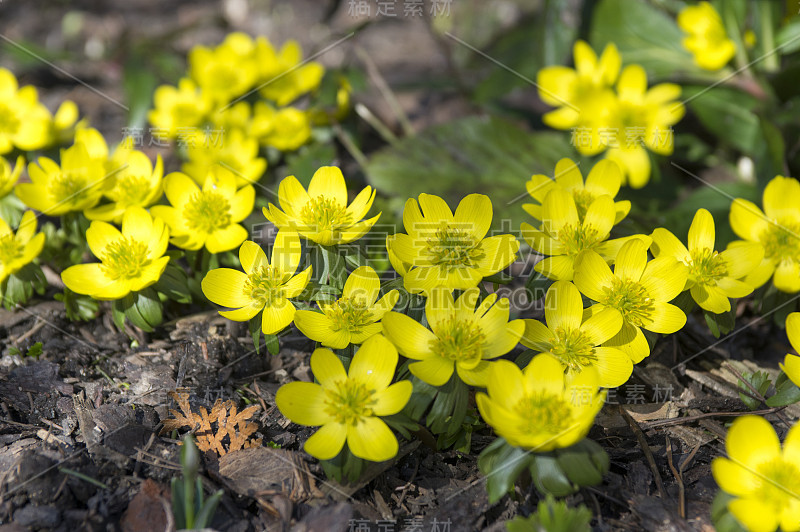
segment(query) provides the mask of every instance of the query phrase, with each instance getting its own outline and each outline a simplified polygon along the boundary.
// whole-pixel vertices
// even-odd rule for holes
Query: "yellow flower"
[[[13,73],[4,68],[0,68],[0,155],[12,151],[15,147],[27,151],[36,150],[49,144],[50,136],[51,114],[44,105],[39,102],[36,88],[32,86],[26,86],[19,89],[17,80]]]
[[[348,196],[345,181],[341,171],[338,167],[328,166],[317,170],[312,178],[307,192],[294,176],[288,176],[280,182],[278,195],[282,211],[272,204],[263,209],[264,216],[279,228],[290,228],[297,231],[303,237],[325,246],[351,242],[363,236],[378,220],[380,213],[374,217],[366,220],[361,219],[369,212],[375,197],[375,191],[369,186],[365,187],[348,206]]]
[[[65,143],[74,137],[75,127],[82,125],[78,123],[79,114],[79,110],[77,106],[73,101],[65,100],[58,107],[50,125],[50,139],[49,144],[58,144]]]
[[[190,79],[182,78],[179,82],[177,87],[167,85],[159,86],[154,93],[154,108],[148,112],[148,120],[158,131],[159,136],[174,139],[178,137],[179,133],[184,133],[187,128],[193,128],[201,125],[211,110],[213,103],[210,97],[202,91],[198,89],[196,84]]]
[[[685,106],[676,100],[681,96],[680,85],[667,83],[657,85],[648,89],[646,71],[639,65],[629,65],[622,71],[617,86],[617,95],[610,110],[610,118],[606,126],[616,134],[604,139],[610,148],[605,157],[618,163],[623,173],[623,183],[635,188],[641,188],[649,181],[651,170],[650,159],[646,149],[662,155],[669,155],[673,153],[674,138],[672,126],[680,120],[685,113]]]
[[[395,312],[389,312],[383,318],[383,332],[405,357],[417,361],[408,365],[411,373],[432,386],[441,386],[448,382],[455,370],[464,383],[485,387],[491,360],[508,352],[516,346],[526,326],[522,320],[509,321],[509,303],[507,299],[498,300],[496,294],[490,294],[476,308],[479,292],[478,288],[467,289],[455,302],[450,291],[444,288],[437,288],[432,291],[426,303],[425,311],[430,330],[409,316]]]
[[[215,167],[208,173],[201,190],[193,180],[184,174],[177,172],[170,173],[164,180],[164,189],[171,206],[156,205],[151,208],[153,215],[162,218],[170,228],[173,244],[183,249],[198,250],[204,246],[210,253],[218,253],[236,248],[247,238],[247,230],[238,223],[245,219],[253,210],[255,199],[255,192],[252,186],[248,185],[237,190],[235,177],[232,173],[222,167]]]
[[[550,354],[538,354],[523,371],[509,361],[501,360],[495,363],[489,373],[487,393],[476,393],[477,405],[483,419],[502,437],[511,445],[539,452],[544,452],[571,446],[585,437],[592,425],[597,412],[602,408],[606,392],[599,391],[597,371],[590,366],[570,380],[565,376],[561,362]]]
[[[28,167],[31,183],[21,183],[17,185],[15,191],[20,200],[28,206],[50,216],[56,216],[75,211],[83,211],[92,207],[98,203],[104,191],[113,184],[112,175],[106,174],[103,161],[90,156],[84,144],[76,143],[71,147],[61,151],[61,165],[46,157],[40,157],[36,163],[30,163]]]
[[[188,65],[190,76],[197,84],[205,95],[211,98],[217,103],[227,103],[232,99],[243,95],[255,85],[259,71],[259,67],[255,57],[255,44],[249,35],[239,32],[235,32],[228,35],[222,43],[213,49],[202,46],[195,46],[188,55]]]
[[[401,411],[412,394],[412,383],[406,380],[391,384],[398,360],[398,355],[395,347],[380,334],[366,341],[353,357],[348,374],[340,361],[329,349],[321,348],[314,351],[309,364],[318,383],[294,382],[282,386],[276,393],[275,402],[282,414],[295,423],[308,426],[322,426],[304,443],[304,451],[321,460],[328,460],[338,456],[346,442],[351,453],[362,459],[379,462],[391,459],[399,452],[397,439],[381,417],[395,414]]]
[[[85,294],[99,300],[115,300],[123,298],[131,292],[137,292],[156,283],[169,262],[169,256],[164,256],[169,240],[169,232],[162,220],[153,218],[142,207],[130,207],[125,213],[122,220],[122,232],[109,223],[94,220],[86,232],[86,239],[91,251],[101,262],[71,266],[62,272],[61,277],[68,289],[80,294]]]
[[[293,151],[308,142],[312,133],[310,120],[308,114],[302,110],[291,107],[276,110],[264,102],[257,102],[254,107],[254,113],[253,122],[261,121],[263,125],[257,135],[262,144],[273,147],[281,151]]]
[[[793,312],[788,315],[785,323],[787,335],[790,343],[795,352],[800,353],[800,312]],[[787,353],[781,368],[787,376],[795,385],[800,386],[800,356]]]
[[[155,167],[151,163],[150,159],[142,152],[121,147],[114,154],[110,167],[116,167],[116,171],[112,170],[113,186],[105,192],[105,196],[113,202],[86,210],[85,214],[88,219],[120,223],[124,214],[128,208],[133,206],[148,207],[160,199],[162,192],[163,162],[160,155],[157,155]]]
[[[790,177],[777,176],[768,183],[763,194],[764,213],[752,202],[739,198],[735,199],[731,207],[729,218],[732,229],[743,241],[735,241],[728,245],[730,249],[742,245],[746,242],[758,242],[764,247],[764,259],[744,280],[755,288],[762,287],[774,273],[773,282],[776,288],[784,292],[793,293],[800,291],[800,181]]]
[[[407,291],[414,293],[427,293],[437,287],[462,290],[477,286],[483,278],[495,274],[509,266],[515,259],[520,244],[513,235],[507,234],[486,237],[492,223],[492,204],[488,196],[480,194],[470,194],[461,201],[454,214],[443,199],[437,196],[423,193],[419,197],[419,204],[413,199],[407,200],[403,213],[403,224],[408,234],[397,234],[391,239],[386,239],[391,253],[400,261],[409,265],[403,281]]]
[[[717,457],[712,462],[711,467],[714,478],[723,491],[735,497],[728,504],[728,510],[746,529],[756,532],[771,532],[779,528],[786,532],[800,530],[800,424],[795,424],[786,435],[782,448],[777,435],[770,423],[760,416],[746,415],[736,419],[728,431],[725,444],[728,457]]]
[[[706,209],[699,209],[695,215],[688,234],[688,249],[667,229],[657,227],[652,234],[653,242],[650,249],[654,257],[671,256],[689,267],[687,285],[693,298],[701,308],[718,314],[729,311],[731,307],[729,298],[739,298],[744,297],[753,291],[753,287],[740,279],[746,276],[761,262],[764,253],[761,244],[751,243],[726,250],[721,253],[715,251],[715,227],[712,215]]]
[[[736,50],[734,42],[728,38],[720,16],[711,4],[705,0],[696,5],[685,7],[679,14],[677,18],[678,24],[683,31],[688,34],[682,41],[682,45],[694,56],[695,63],[700,67],[707,70],[715,71],[724,67],[735,54]]]
[[[362,266],[353,271],[346,281],[341,298],[331,303],[319,303],[321,312],[306,310],[297,311],[294,320],[298,329],[309,338],[326,346],[342,350],[350,344],[360,344],[382,330],[381,320],[385,314],[393,308],[397,302],[399,295],[398,290],[391,290],[379,300],[380,284],[378,276],[370,266]]]
[[[14,188],[25,165],[25,157],[20,155],[17,159],[13,170],[7,158],[0,156],[0,198],[7,196]]]
[[[215,166],[220,165],[235,174],[237,186],[255,183],[261,178],[267,167],[267,160],[258,157],[259,144],[257,139],[246,136],[244,132],[238,129],[228,131],[220,131],[218,136],[212,136],[203,131],[194,131],[181,139],[186,145],[187,162],[182,165],[181,170],[199,183],[203,182],[211,169]]]
[[[549,191],[555,188],[561,188],[572,193],[578,213],[579,219],[583,221],[590,204],[601,195],[607,195],[613,199],[617,194],[622,182],[622,176],[619,166],[612,161],[602,160],[595,164],[584,182],[583,177],[577,164],[565,157],[556,163],[554,180],[542,174],[533,175],[526,185],[528,193],[538,204],[523,204],[523,209],[536,220],[542,220],[542,205]],[[630,211],[631,203],[627,200],[614,202],[615,215],[614,224],[618,223],[624,219]]]
[[[644,235],[635,235],[616,239],[608,240],[617,215],[612,197],[605,195],[600,195],[589,205],[582,220],[579,216],[577,207],[572,193],[555,186],[545,198],[542,208],[542,223],[540,231],[525,222],[521,224],[522,236],[535,251],[548,257],[536,263],[533,269],[553,280],[573,280],[575,260],[582,251],[592,250],[598,253],[608,262],[613,262],[621,246],[631,240],[640,240],[649,246],[650,238]]]
[[[598,303],[586,310],[593,315],[607,308],[615,309],[621,314],[623,321],[622,330],[603,344],[607,347],[616,347],[627,353],[635,364],[650,354],[649,345],[640,328],[663,334],[671,334],[681,329],[686,321],[686,315],[676,306],[668,303],[684,290],[689,269],[672,256],[662,256],[647,262],[647,245],[639,240],[632,240],[624,244],[617,255],[613,274],[603,258],[592,250],[585,252],[577,260],[574,283],[582,293]]]
[[[631,359],[622,351],[613,347],[597,347],[616,335],[622,328],[622,318],[619,312],[608,308],[599,312],[584,320],[582,298],[577,288],[569,281],[557,281],[548,290],[545,300],[545,312],[546,326],[537,320],[529,319],[524,320],[526,327],[520,343],[538,352],[546,352],[556,357],[562,365],[570,380],[591,366],[597,370],[599,386],[610,388],[620,386],[627,381],[633,370]]]
[[[292,322],[296,310],[294,305],[289,299],[298,296],[307,286],[312,270],[311,266],[295,276],[301,257],[301,243],[298,235],[293,231],[280,230],[276,235],[270,262],[260,246],[253,241],[245,241],[239,249],[239,257],[244,272],[228,268],[221,268],[210,270],[201,283],[203,292],[209,300],[222,306],[237,309],[229,311],[220,311],[220,315],[235,321],[248,321],[262,311],[262,333],[267,334],[274,334],[282,330]]]
[[[108,163],[109,151],[108,146],[102,134],[96,128],[81,127],[75,130],[74,141],[74,145],[82,145],[85,149],[90,159],[97,160],[104,164]],[[106,168],[107,171],[112,171],[116,168]]]
[[[301,65],[302,51],[299,44],[293,40],[286,41],[278,53],[266,38],[261,37],[256,40],[255,58],[257,63],[260,67],[260,94],[265,98],[273,101],[279,106],[285,106],[304,94],[314,90],[318,87],[324,74],[324,68],[318,62],[307,62]]]
[[[606,46],[599,59],[590,45],[579,39],[574,46],[574,57],[575,69],[562,66],[550,66],[538,71],[537,78],[538,94],[544,103],[559,108],[545,114],[542,118],[544,123],[556,129],[567,129],[583,124],[603,119],[608,99],[613,96],[609,88],[616,82],[621,66],[621,57],[615,45],[611,43]]]
[[[27,211],[23,214],[18,228],[15,234],[4,220],[0,219],[0,283],[4,282],[9,276],[17,272],[36,258],[42,250],[45,240],[44,233],[35,234],[37,227],[36,217],[32,211]]]

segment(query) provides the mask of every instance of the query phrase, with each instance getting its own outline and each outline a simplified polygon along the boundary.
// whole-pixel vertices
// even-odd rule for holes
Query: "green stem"
[[[762,44],[761,48],[764,52],[769,54],[764,57],[763,62],[764,71],[773,72],[778,70],[779,66],[779,58],[777,53],[768,53],[775,49],[775,40],[773,26],[772,5],[773,1],[762,1],[758,3],[760,12],[761,34]]]
[[[724,22],[728,35],[734,42],[736,50],[735,58],[735,62],[737,70],[742,70],[745,75],[751,75],[749,67],[749,61],[745,50],[740,27],[736,17],[735,8],[732,2],[724,2],[722,8]]]

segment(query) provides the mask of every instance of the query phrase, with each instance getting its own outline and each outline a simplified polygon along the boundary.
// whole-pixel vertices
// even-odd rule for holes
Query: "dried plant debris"
[[[259,405],[252,405],[239,412],[233,401],[217,399],[209,413],[202,405],[197,409],[199,413],[193,412],[188,399],[190,393],[172,391],[167,393],[178,405],[180,410],[171,409],[170,414],[175,418],[165,420],[159,435],[186,428],[194,434],[197,446],[202,452],[212,451],[221,456],[239,450],[254,447],[260,447],[262,443],[262,438],[249,439],[258,429],[257,423],[248,421],[258,409]]]

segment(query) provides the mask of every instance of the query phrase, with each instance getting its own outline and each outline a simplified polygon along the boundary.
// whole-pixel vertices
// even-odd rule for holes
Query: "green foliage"
[[[593,514],[584,504],[573,508],[568,507],[564,501],[556,500],[552,495],[548,494],[545,500],[540,501],[535,512],[527,517],[519,516],[506,523],[507,532],[587,532],[591,531],[590,522]]]
[[[54,295],[55,299],[63,302],[65,306],[66,316],[71,321],[89,321],[97,317],[99,310],[99,302],[89,296],[76,293],[65,287],[63,293]]]
[[[735,497],[721,490],[717,492],[712,503],[711,512],[712,521],[717,532],[745,532],[746,530],[735,518],[729,511],[727,506]]]
[[[30,346],[25,353],[25,357],[29,357],[37,361],[42,353],[43,347],[42,342],[37,342]],[[20,356],[23,354],[19,348],[13,346],[9,348],[9,355],[16,356]]]
[[[198,474],[200,462],[200,455],[191,434],[186,434],[181,450],[180,457],[183,479],[173,478],[171,482],[173,515],[175,520],[176,530],[185,529],[194,530],[206,528],[212,520],[217,506],[223,494],[223,490],[219,490],[206,499],[204,493],[202,481]]]
[[[766,399],[766,404],[770,407],[781,407],[800,402],[800,389],[792,381],[788,379],[785,373],[781,373],[775,383],[776,393],[772,396]]]
[[[742,373],[742,377],[763,397],[771,385],[771,381],[767,372],[757,371],[753,373],[747,372]],[[759,408],[762,402],[752,397],[752,390],[743,381],[739,380],[738,385],[740,389],[747,393],[739,392],[739,397],[751,411]]]

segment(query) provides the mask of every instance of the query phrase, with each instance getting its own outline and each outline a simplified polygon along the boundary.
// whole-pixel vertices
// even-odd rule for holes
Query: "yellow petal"
[[[330,349],[322,348],[318,348],[312,354],[310,362],[312,371],[317,381],[321,384],[323,388],[332,388],[338,382],[342,382],[348,378],[342,363]]]
[[[622,182],[622,173],[617,163],[611,160],[604,159],[597,162],[591,170],[586,179],[585,188],[587,191],[597,196],[605,194],[613,198],[617,195]]]
[[[650,354],[650,346],[641,329],[627,322],[623,322],[622,328],[618,334],[604,344],[604,346],[618,348],[627,354],[631,359],[634,364],[641,362],[646,357]]]
[[[731,460],[746,467],[752,468],[761,463],[777,458],[781,452],[780,442],[771,424],[763,417],[752,415],[748,415],[736,418],[729,430],[726,439],[726,449]]]
[[[203,279],[201,286],[203,292],[210,301],[223,306],[231,308],[238,308],[243,307],[251,303],[251,298],[245,293],[244,288],[247,279],[247,275],[240,271],[228,268],[219,268],[210,270]]]
[[[468,368],[466,363],[456,363],[456,370],[459,378],[466,384],[473,386],[482,388],[486,387],[491,367],[494,363],[485,360],[481,360],[474,367]]]
[[[572,192],[576,189],[583,189],[583,178],[578,165],[570,159],[566,158],[561,158],[556,164],[555,169],[554,180],[559,186]]]
[[[532,176],[530,180],[526,184],[526,189],[529,195],[538,201],[540,205],[543,202],[547,194],[555,185],[555,181],[547,176],[541,174],[537,174]],[[541,216],[533,216],[538,219],[541,219]],[[562,161],[569,161],[569,159],[562,159]],[[555,174],[558,174],[557,169]]]
[[[224,228],[216,230],[209,235],[205,243],[206,249],[212,253],[218,253],[231,250],[240,246],[248,236],[247,230],[242,226],[238,224],[231,224]]]
[[[262,331],[265,335],[274,334],[282,330],[292,322],[296,309],[291,301],[285,299],[273,302],[273,304],[265,307],[262,314]]]
[[[376,417],[363,417],[356,426],[348,426],[347,433],[348,448],[356,456],[363,459],[377,462],[386,461],[396,456],[398,449],[397,439],[385,423]]]
[[[687,262],[692,258],[688,250],[673,233],[666,229],[658,227],[654,230],[651,236],[652,242],[650,250],[654,257],[667,256],[673,257],[677,260]]]
[[[352,221],[360,220],[366,216],[370,209],[374,201],[377,192],[369,186],[367,186],[358,194],[346,209],[347,213],[351,215]]]
[[[278,269],[285,278],[294,274],[298,266],[302,256],[302,246],[299,235],[295,231],[284,229],[280,229],[276,235],[273,245],[271,255],[271,265]]]
[[[713,459],[711,466],[713,477],[722,490],[732,495],[737,496],[746,495],[753,492],[762,483],[757,475],[743,466],[723,457],[718,457]]]
[[[611,288],[614,276],[605,261],[596,253],[592,251],[585,251],[578,256],[576,269],[574,277],[574,283],[581,293],[594,300],[599,301],[605,298],[604,288]]]
[[[492,203],[488,196],[481,194],[471,194],[462,199],[456,210],[453,220],[453,227],[468,233],[477,241],[483,239],[486,235],[491,225],[492,217]]]
[[[191,178],[184,174],[179,172],[173,172],[165,177],[164,186],[165,193],[171,205],[181,212],[184,206],[194,194],[201,192],[196,183]]]
[[[373,319],[377,321],[381,320],[385,314],[394,308],[399,298],[399,290],[391,290],[373,305],[370,310]]]
[[[89,264],[80,264],[68,267],[60,274],[65,286],[74,292],[81,294],[91,295],[102,292],[105,292],[113,287],[114,281],[106,277],[101,268],[99,263],[93,263]],[[125,294],[119,297],[124,297]]]
[[[512,320],[504,329],[488,337],[483,356],[484,359],[492,359],[507,353],[516,347],[525,331],[525,325],[522,320]]]
[[[643,244],[641,240],[636,239],[628,241],[622,246],[615,260],[615,264],[614,273],[616,277],[625,280],[639,281],[642,277],[644,271],[647,264],[647,247]]]
[[[768,227],[768,223],[764,215],[756,205],[749,201],[737,197],[732,203],[729,215],[729,221],[732,229],[738,236],[746,240],[757,242],[760,240],[760,236]]]
[[[502,234],[489,237],[482,240],[480,244],[480,248],[483,253],[483,257],[479,259],[477,265],[480,272],[483,276],[491,275],[504,269],[513,263],[516,259],[520,245],[515,236],[510,234]]]
[[[714,219],[708,210],[702,208],[697,210],[689,230],[688,239],[688,247],[690,251],[697,252],[704,250],[708,250],[713,251],[715,244],[715,234]]]
[[[647,291],[649,295],[657,301],[670,301],[683,291],[686,285],[688,273],[688,268],[682,263],[676,261],[673,257],[667,256],[662,256],[656,258],[649,262],[645,268],[641,278],[641,284]]]
[[[365,341],[353,357],[349,370],[349,377],[363,383],[370,389],[378,391],[387,388],[393,379],[398,359],[397,351],[393,344],[382,335],[375,335]]]
[[[385,335],[405,357],[420,360],[427,358],[431,356],[430,346],[436,339],[435,335],[429,330],[413,319],[406,315],[395,312],[389,312],[382,318],[383,330]]]
[[[593,345],[599,345],[613,337],[621,330],[622,324],[622,315],[615,309],[607,308],[595,313],[580,325],[580,330],[588,336],[591,340]]]
[[[535,356],[524,370],[524,382],[527,395],[536,395],[540,394],[561,396],[564,389],[564,373],[562,364],[558,359],[551,355],[546,353],[542,353]]]
[[[118,240],[122,239],[122,233],[114,226],[105,222],[93,221],[86,232],[86,239],[92,253],[98,258],[102,259],[105,254],[107,245]]]
[[[566,225],[577,226],[579,222],[577,209],[572,195],[563,189],[556,188],[550,191],[547,196],[543,205],[543,213],[542,226],[545,231],[551,234],[556,234]]]
[[[267,259],[266,255],[260,245],[252,241],[246,240],[248,241],[243,242],[239,250],[239,257],[243,270],[249,275],[256,269],[269,265]]]
[[[394,415],[402,410],[408,402],[411,396],[413,389],[411,381],[404,380],[391,385],[385,389],[377,391],[373,397],[375,402],[372,408],[376,416],[383,416]]]
[[[310,266],[287,281],[283,286],[284,296],[288,298],[294,298],[299,296],[304,291],[308,284],[312,273],[312,266]]]
[[[790,343],[795,351],[796,352],[800,353],[800,312],[792,312],[787,316],[785,324],[788,338]]]
[[[725,262],[728,276],[737,279],[747,276],[756,269],[763,259],[764,255],[764,248],[760,243],[752,242],[742,242],[742,244],[727,249],[720,254]]]
[[[446,202],[441,198],[437,196],[423,193],[419,197],[419,203],[425,218],[426,224],[435,224],[437,227],[442,221],[450,226],[453,222],[453,214]]]
[[[323,387],[317,384],[304,382],[291,382],[280,387],[275,396],[275,403],[283,415],[295,423],[308,426],[318,426],[331,422],[331,417],[325,411],[325,401],[326,395]]]
[[[571,257],[563,255],[545,258],[534,265],[534,270],[552,280],[561,281],[571,281],[574,277],[574,261]]]
[[[236,223],[240,222],[249,216],[252,212],[254,208],[255,196],[255,191],[254,187],[247,185],[236,192],[233,196],[228,198],[230,205],[230,212],[231,220]]]
[[[559,107],[566,104],[566,99],[570,97],[573,87],[577,80],[577,75],[574,69],[562,66],[549,66],[540,70],[537,74],[537,86],[540,98],[548,105],[555,107]]]
[[[278,193],[280,205],[283,210],[289,215],[294,218],[299,217],[303,208],[310,200],[309,195],[297,179],[293,176],[288,176],[281,181]]]
[[[309,310],[298,310],[294,316],[294,322],[300,332],[310,339],[319,342],[328,347],[336,349],[344,349],[350,342],[350,334],[343,330],[335,331],[333,321],[323,313]]]
[[[605,239],[608,235],[613,227],[616,216],[616,211],[614,203],[610,196],[604,195],[597,198],[590,204],[584,217],[583,227],[589,227],[594,228],[597,232],[599,239]]]
[[[774,511],[774,506],[767,501],[756,499],[736,499],[728,502],[728,509],[733,516],[750,532],[774,532],[778,526],[778,516]]]
[[[613,388],[619,386],[627,382],[631,375],[633,370],[633,364],[629,356],[622,351],[618,349],[610,347],[599,347],[594,349],[597,360],[592,363],[598,372],[598,383],[600,387]]]
[[[559,328],[566,330],[576,330],[580,328],[583,314],[583,305],[581,296],[579,291],[571,282],[565,281],[558,281],[551,286],[546,295],[545,300],[545,317],[548,328],[552,330]]]
[[[653,305],[653,309],[649,314],[648,321],[643,326],[645,329],[662,334],[670,334],[678,331],[686,324],[686,316],[681,309],[674,305],[667,303],[656,301]]]
[[[520,341],[525,346],[529,348],[541,352],[549,351],[551,345],[549,341],[553,338],[553,334],[548,327],[537,320],[531,319],[524,319],[525,329]]]
[[[795,423],[788,432],[784,440],[783,447],[783,459],[789,462],[796,464],[800,461],[800,427],[800,423]],[[788,355],[787,358],[791,357],[795,359],[800,359],[800,358],[793,355]]]
[[[800,222],[800,182],[792,177],[775,176],[767,185],[763,194],[763,201],[764,211],[770,219]]]
[[[429,326],[435,333],[439,332],[444,324],[455,315],[455,303],[452,293],[449,289],[442,287],[438,287],[430,291],[425,306],[425,315]],[[470,316],[464,319],[470,319],[472,313],[472,309],[467,311]]]
[[[800,291],[800,264],[792,259],[784,259],[776,266],[773,282],[776,288],[782,292],[793,293]]]
[[[507,360],[499,360],[491,364],[486,385],[487,390],[491,397],[502,399],[504,404],[513,405],[518,403],[526,393],[525,384],[522,371],[514,364]]]
[[[143,243],[150,243],[151,237],[153,230],[153,220],[146,210],[141,207],[133,206],[125,210],[122,222],[122,234]]]
[[[219,314],[224,317],[233,321],[248,321],[257,315],[263,308],[263,303],[257,302],[251,302],[250,304],[239,309],[228,311],[220,311]]]
[[[724,292],[715,286],[694,284],[690,289],[690,293],[694,301],[702,308],[711,312],[719,314],[724,312],[728,312],[731,308],[729,299]]]
[[[345,283],[342,295],[343,298],[351,298],[363,305],[370,306],[376,302],[380,289],[380,281],[374,269],[368,266],[361,266],[354,270],[348,277]]]
[[[347,438],[347,426],[342,423],[331,422],[324,425],[305,442],[303,449],[309,454],[321,460],[328,460],[337,456],[342,449]]]
[[[442,386],[450,379],[454,371],[454,362],[437,355],[433,355],[420,361],[410,364],[409,369],[411,373],[423,381],[433,386]]]
[[[321,196],[331,199],[343,208],[347,208],[347,190],[344,178],[341,171],[338,167],[330,166],[326,166],[317,170],[314,174],[309,185],[308,193],[311,198],[317,198]]]

